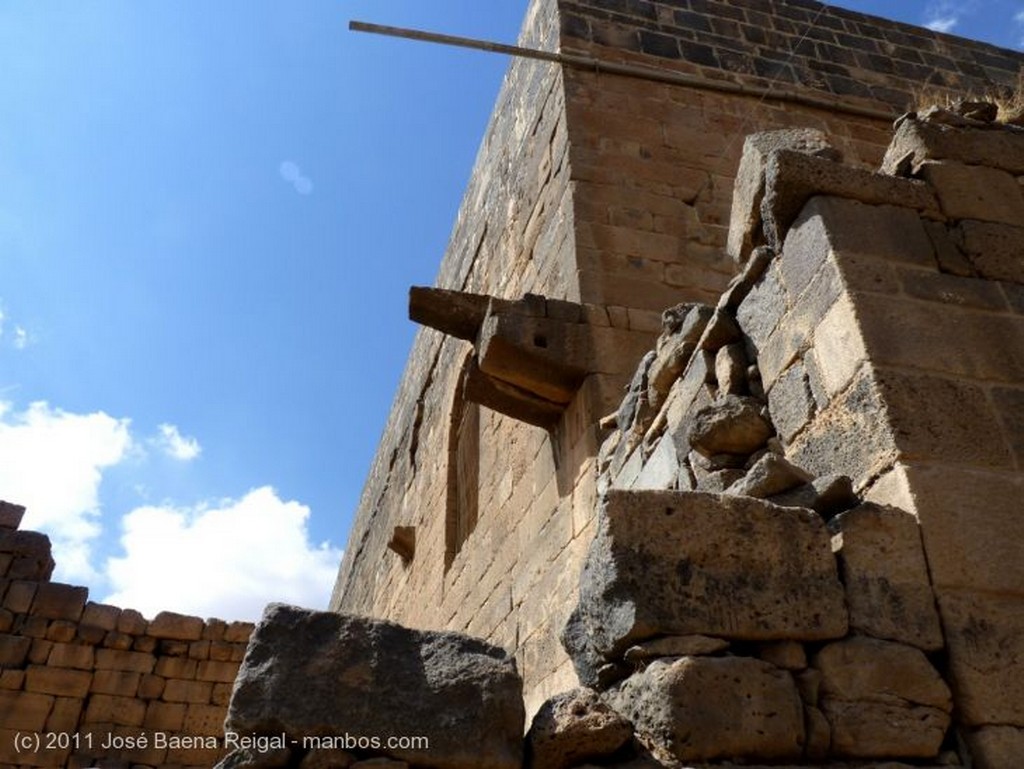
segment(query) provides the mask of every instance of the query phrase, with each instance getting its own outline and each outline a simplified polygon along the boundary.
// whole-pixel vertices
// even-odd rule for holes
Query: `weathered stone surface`
[[[734,483],[726,490],[726,494],[755,497],[762,499],[785,492],[809,482],[811,478],[810,474],[791,463],[783,457],[768,451],[749,469],[744,477]]]
[[[723,639],[700,635],[684,635],[680,636],[666,636],[645,641],[629,648],[623,658],[630,663],[638,663],[658,657],[695,656],[714,654],[729,648],[730,643]]]
[[[526,766],[530,769],[568,769],[586,760],[597,759],[614,754],[631,739],[633,730],[630,722],[607,705],[593,689],[579,688],[556,696],[545,702],[535,716],[526,737]]]
[[[1011,224],[976,221],[961,221],[957,229],[960,243],[974,271],[983,278],[1024,285],[1024,227]]]
[[[644,464],[643,468],[631,486],[632,489],[641,490],[641,489],[668,490],[676,488],[679,476],[680,466],[675,444],[669,436],[663,436]]]
[[[903,642],[930,652],[942,648],[943,638],[921,539],[920,528],[916,517],[902,510],[868,503],[843,513],[833,520],[829,527],[839,531],[842,543],[838,554],[847,596],[851,628],[873,637]]]
[[[820,706],[831,726],[833,755],[851,758],[932,758],[937,756],[950,721],[952,701],[949,689],[921,651],[906,645],[862,637],[854,637],[824,647],[814,658],[812,665],[821,672]]]
[[[617,412],[617,424],[620,432],[627,432],[631,427],[638,417],[642,415],[648,403],[648,373],[657,356],[656,352],[651,350],[640,362],[629,385],[626,395]]]
[[[734,187],[727,252],[738,263],[744,263],[753,248],[764,243],[761,223],[761,206],[765,189],[765,170],[770,153],[782,149],[786,149],[839,161],[842,155],[830,144],[827,136],[821,130],[806,129],[787,129],[753,134],[746,137]]]
[[[746,374],[747,362],[743,343],[734,343],[722,347],[717,351],[715,370],[720,392],[729,394],[742,395],[747,392],[747,379]]]
[[[733,278],[726,290],[721,296],[717,305],[717,309],[731,315],[740,305],[765,272],[771,262],[776,256],[775,250],[767,246],[759,246],[753,250],[740,273]]]
[[[655,636],[701,634],[736,640],[825,639],[843,636],[847,627],[845,608],[827,531],[819,517],[811,512],[778,507],[752,498],[681,492],[625,492],[612,490],[606,494],[599,515],[599,525],[581,574],[579,605],[562,638],[583,683],[594,681],[596,659],[618,660],[628,647]]]
[[[1024,752],[1024,729],[1011,726],[987,726],[970,733],[967,739],[975,769],[1018,769]]]
[[[44,581],[49,580],[55,567],[49,538],[44,534],[32,531],[11,530],[0,528],[0,555],[9,554],[13,557],[7,575],[8,579],[20,579]]]
[[[995,168],[980,166],[971,166],[954,162],[928,163],[923,166],[922,172],[924,177],[934,188],[944,215],[953,220],[974,220],[1019,225],[1024,219],[1024,195],[1015,177],[1009,173]]]
[[[762,414],[763,404],[753,398],[726,394],[716,399],[714,403],[696,412],[689,434],[689,442],[693,448],[708,456],[725,453],[734,454],[749,454],[762,447],[774,432],[772,426]]]
[[[805,706],[804,710],[805,718],[805,729],[806,737],[804,751],[805,759],[812,761],[822,761],[827,757],[831,742],[831,728],[827,719],[818,707],[810,706]]]
[[[781,641],[772,643],[760,644],[757,649],[757,657],[779,668],[794,671],[799,671],[807,668],[807,657],[803,645],[794,641]]]
[[[0,501],[0,529],[17,530],[19,527],[25,512],[25,508],[5,501]]]
[[[909,157],[910,172],[916,174],[926,160],[949,160],[971,165],[987,166],[1002,169],[1016,175],[1024,174],[1024,135],[1017,132],[971,128],[955,128],[931,122],[913,119],[903,121],[899,126],[881,166],[884,173],[894,173],[900,160]]]
[[[805,368],[802,362],[797,362],[778,377],[767,395],[772,420],[782,440],[788,443],[811,419],[815,412],[815,405]]]
[[[502,649],[458,634],[414,631],[386,622],[346,615],[310,611],[280,604],[270,605],[254,632],[237,678],[224,728],[256,734],[288,733],[293,738],[344,733],[363,735],[407,735],[414,724],[416,734],[430,738],[430,764],[439,769],[510,769],[520,766],[524,715],[521,688],[514,662]],[[387,752],[391,758],[423,762],[422,751],[395,749]]]
[[[673,336],[660,348],[648,371],[649,399],[655,409],[661,405],[674,382],[679,378],[696,349],[696,343],[684,341],[682,336]]]
[[[700,349],[714,352],[725,346],[738,342],[742,339],[742,333],[730,310],[716,309],[698,343]]]
[[[939,592],[939,603],[944,627],[959,720],[969,725],[1001,724],[1024,727],[1024,700],[1020,683],[1024,678],[1024,597],[963,592]]]
[[[342,750],[319,749],[313,749],[304,757],[299,765],[300,769],[349,769],[357,760],[350,754]]]
[[[939,216],[939,206],[934,191],[923,182],[873,173],[824,159],[781,149],[770,156],[766,169],[766,190],[761,209],[766,241],[769,246],[781,250],[786,233],[808,200],[817,195],[823,195],[849,199],[872,205],[889,205],[905,207],[934,216]]]
[[[606,695],[614,708],[632,721],[640,738],[656,756],[684,761],[755,758],[762,760],[799,759],[805,739],[803,707],[790,674],[759,660],[741,657],[683,657],[673,660],[657,660]]]

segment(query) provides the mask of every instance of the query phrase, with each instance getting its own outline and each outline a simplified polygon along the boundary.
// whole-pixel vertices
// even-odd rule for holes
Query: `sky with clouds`
[[[254,618],[271,599],[325,607],[362,485],[415,329],[406,319],[407,288],[432,282],[507,62],[502,57],[349,33],[346,22],[357,19],[504,41],[514,40],[528,0],[339,0],[233,0],[141,3],[136,0],[0,0],[0,300],[0,498],[28,506],[27,526],[50,533],[58,560],[57,579],[91,586],[91,596],[153,614],[161,608],[231,619]],[[1024,40],[1024,0],[848,0],[834,4],[1017,48]]]

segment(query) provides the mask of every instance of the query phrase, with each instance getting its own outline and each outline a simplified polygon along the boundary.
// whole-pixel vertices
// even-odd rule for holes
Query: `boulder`
[[[615,753],[631,740],[633,731],[631,723],[606,704],[593,689],[579,688],[555,696],[545,702],[535,716],[526,738],[527,768],[532,769],[567,769],[587,760],[604,758]]]
[[[460,634],[410,630],[393,623],[349,615],[313,611],[280,604],[269,605],[252,636],[234,685],[224,729],[258,736],[285,733],[292,739],[350,734],[369,738],[411,734],[429,738],[429,765],[435,769],[520,769],[524,715],[521,681],[513,659],[502,649]],[[423,765],[424,750],[380,747],[380,756]]]
[[[562,637],[582,682],[592,685],[599,661],[618,662],[628,648],[656,636],[702,634],[730,640],[825,640],[844,636],[847,629],[846,609],[828,533],[821,519],[811,511],[780,507],[752,498],[686,492],[609,490],[598,512],[598,529],[585,560],[581,577],[579,603]]]
[[[813,665],[821,673],[820,706],[831,726],[833,755],[848,758],[936,758],[950,723],[952,704],[951,691],[921,650],[907,645],[863,637],[853,637],[824,647],[814,658]]]
[[[745,476],[731,485],[725,492],[732,495],[765,498],[788,491],[807,483],[811,480],[810,474],[791,463],[783,457],[771,452],[766,452],[750,469]]]
[[[775,431],[763,414],[763,404],[755,398],[726,394],[715,400],[711,405],[701,409],[697,412],[690,427],[689,440],[691,446],[707,456],[724,453],[733,454],[749,454],[762,448]]]
[[[724,759],[792,760],[801,758],[805,736],[803,707],[791,675],[762,661],[743,657],[683,657],[654,661],[643,671],[632,676],[605,696],[613,707],[632,721],[639,738],[657,757],[685,762]]]

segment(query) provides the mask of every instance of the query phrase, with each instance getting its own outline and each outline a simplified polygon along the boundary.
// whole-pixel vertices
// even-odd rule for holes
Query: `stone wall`
[[[253,625],[162,612],[148,622],[138,611],[90,602],[87,588],[49,581],[54,565],[46,535],[17,529],[25,509],[0,502],[0,767],[87,767],[91,766],[210,767],[224,754],[223,723],[233,684]]]
[[[484,407],[466,413],[461,383],[476,354],[467,342],[426,329],[417,337],[364,491],[330,607],[390,619],[418,628],[468,631],[515,652],[524,681],[529,712],[576,677],[556,637],[576,596],[575,575],[594,532],[598,447],[606,435],[598,420],[614,411],[639,357],[655,342],[663,309],[683,301],[715,302],[736,269],[728,254],[729,215],[744,136],[767,128],[809,126],[824,131],[853,167],[877,168],[891,135],[891,120],[913,102],[924,84],[935,91],[988,90],[996,84],[1015,84],[1021,55],[945,35],[805,2],[654,2],[650,0],[536,0],[528,12],[521,41],[525,45],[646,67],[691,78],[686,84],[524,60],[512,61],[437,279],[438,287],[517,300],[530,291],[587,307],[588,335],[610,328],[633,333],[630,342],[611,344],[557,424],[546,431]],[[475,438],[475,527],[453,547],[453,482],[458,475],[459,437],[471,423]]]

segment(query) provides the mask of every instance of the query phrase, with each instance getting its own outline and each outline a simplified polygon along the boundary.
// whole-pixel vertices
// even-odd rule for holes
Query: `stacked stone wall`
[[[88,601],[88,588],[50,581],[54,565],[46,535],[18,529],[24,508],[0,502],[0,767],[211,767],[224,753],[223,724],[234,681],[253,627],[252,623],[223,621],[163,612],[148,621],[137,611]]]

